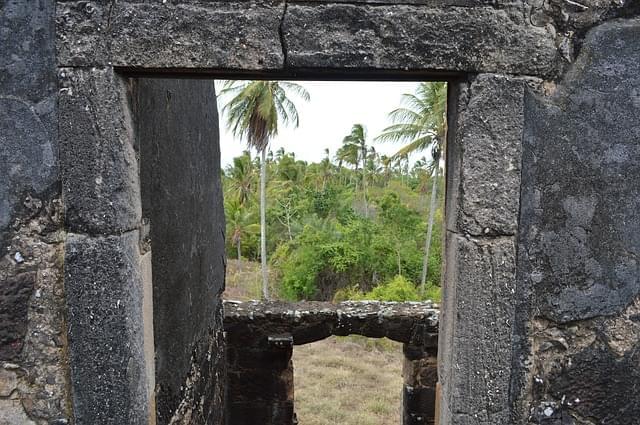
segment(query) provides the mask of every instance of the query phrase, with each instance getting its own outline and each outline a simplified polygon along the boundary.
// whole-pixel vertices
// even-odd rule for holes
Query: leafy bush
[[[374,288],[369,292],[364,295],[363,299],[370,299],[382,301],[394,301],[398,302],[411,301],[418,301],[420,297],[417,289],[412,282],[402,276],[398,275],[391,280]]]

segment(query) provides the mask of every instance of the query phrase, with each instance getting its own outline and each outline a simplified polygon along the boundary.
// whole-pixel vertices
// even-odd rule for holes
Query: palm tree
[[[254,185],[256,180],[254,164],[251,158],[249,151],[244,151],[242,155],[234,158],[233,161],[233,165],[227,166],[226,174],[230,180],[230,190],[234,192],[230,194],[238,201],[241,206],[248,204],[253,196],[254,190]]]
[[[345,136],[343,140],[343,148],[346,148],[350,152],[356,152],[356,165],[358,160],[362,161],[362,181],[365,217],[368,217],[367,190],[366,172],[367,166],[367,153],[366,134],[366,130],[362,124],[354,124],[349,135]],[[357,172],[357,165],[356,170]]]
[[[322,190],[325,190],[327,182],[331,179],[333,169],[333,165],[330,159],[330,150],[326,147],[324,151],[325,153],[325,158],[321,161],[320,166],[320,170],[322,185]]]
[[[293,93],[307,102],[310,97],[308,93],[302,86],[288,82],[264,81],[242,81],[233,80],[225,82],[221,95],[231,97],[222,110],[227,116],[227,126],[232,132],[235,137],[246,140],[248,146],[256,149],[261,154],[260,167],[260,216],[261,238],[261,257],[263,284],[263,295],[264,299],[269,299],[266,241],[266,152],[270,141],[278,132],[278,124],[299,126],[299,118],[296,106],[289,98],[289,93]]]
[[[403,94],[402,101],[404,106],[392,111],[389,115],[394,124],[384,129],[382,134],[375,139],[379,141],[408,143],[397,152],[395,156],[407,155],[414,152],[430,149],[432,158],[430,166],[432,177],[432,185],[429,214],[421,280],[421,292],[424,293],[425,286],[428,269],[428,261],[436,203],[436,194],[438,177],[440,169],[440,160],[444,149],[446,130],[446,111],[447,85],[443,82],[426,82],[419,85],[415,94]]]
[[[237,199],[233,199],[225,203],[225,209],[227,232],[231,239],[232,243],[236,246],[238,265],[238,271],[241,272],[242,252],[241,242],[244,236],[257,233],[259,229],[258,224],[254,222],[256,218],[254,213],[239,201]]]

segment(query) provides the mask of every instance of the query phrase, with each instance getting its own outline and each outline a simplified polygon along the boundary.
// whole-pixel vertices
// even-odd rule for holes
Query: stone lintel
[[[89,3],[85,1],[59,2],[57,10],[57,36],[58,60],[60,66],[103,66],[108,65],[139,68],[208,68],[244,70],[264,70],[281,68],[284,60],[279,35],[280,20],[284,11],[284,2],[264,2],[258,3],[245,1],[231,2],[160,2],[128,1]]]
[[[264,344],[269,336],[280,334],[289,334],[293,336],[293,343],[297,345],[309,343],[326,338],[332,335],[347,335],[354,334],[377,338],[386,337],[396,341],[417,344],[430,344],[434,342],[433,334],[437,334],[438,322],[438,312],[437,305],[429,302],[413,302],[399,303],[370,301],[346,302],[335,304],[324,302],[312,302],[290,303],[273,301],[267,302],[252,301],[248,302],[240,302],[226,301],[225,306],[225,327],[230,334],[230,338],[247,338],[247,343]]]
[[[533,26],[526,21],[520,12],[481,6],[458,7],[452,6],[431,7],[410,5],[359,5],[342,3],[317,5],[293,4],[288,7],[283,23],[283,32],[287,53],[286,65],[290,68],[312,68],[424,70],[458,72],[493,72],[532,75],[550,75],[555,72],[557,53],[552,32],[547,29]]]
[[[449,73],[492,72],[544,76],[555,76],[559,63],[554,32],[548,27],[531,25],[518,1],[498,1],[439,0],[421,4],[391,1],[384,4],[313,3],[298,2],[287,5],[281,1],[158,2],[136,1],[103,2],[59,1],[57,9],[57,42],[59,66],[83,67],[92,66],[112,66],[130,69],[160,71],[165,70],[293,72],[308,70],[414,71]]]

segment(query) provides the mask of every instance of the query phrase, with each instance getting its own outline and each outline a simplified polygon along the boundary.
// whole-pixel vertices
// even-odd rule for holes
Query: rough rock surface
[[[54,36],[54,1],[0,1],[0,424],[66,424],[72,420],[69,403],[68,374],[64,312],[64,289],[62,267],[62,209],[58,171],[57,114],[57,81]]]
[[[447,7],[442,9],[404,5],[372,6],[339,4],[317,5],[295,5],[288,6],[283,25],[283,32],[287,50],[287,65],[296,68],[366,68],[397,69],[401,63],[401,69],[517,73],[535,75],[548,75],[554,72],[556,64],[556,51],[553,34],[544,28],[535,27],[525,22],[522,16],[512,16],[507,11],[486,7]]]
[[[16,218],[9,229],[7,243],[0,259],[0,423],[13,424],[39,424],[43,423],[64,424],[72,418],[69,404],[64,297],[63,277],[61,269],[63,254],[63,233],[58,230],[63,216],[60,199],[47,200],[28,196],[23,201],[25,209],[20,218]]]
[[[284,62],[279,36],[280,18],[284,10],[284,3],[256,2],[155,2],[137,1],[95,2],[77,1],[60,3],[56,13],[58,18],[57,45],[59,53],[58,61],[63,66],[112,66],[154,68],[213,68],[250,70],[280,68]]]
[[[447,231],[445,241],[445,277],[438,357],[439,380],[442,387],[440,424],[509,424],[512,335],[515,313],[516,236],[519,205],[521,146],[525,79],[497,74],[480,74],[470,81],[452,85],[449,118],[447,169],[447,196],[446,205]]]
[[[635,372],[639,345],[638,300],[640,293],[640,167],[640,79],[640,19],[610,21],[589,31],[574,67],[557,86],[549,85],[546,93],[528,93],[526,104],[526,128],[524,140],[523,189],[519,251],[519,316],[520,350],[514,358],[514,369],[523,371],[514,382],[514,388],[522,388],[518,401],[519,415],[530,415],[533,423],[556,424],[592,423],[623,424],[632,423],[638,415],[638,376]],[[533,398],[528,404],[528,394]]]
[[[139,239],[138,230],[115,236],[95,236],[68,234],[65,244],[65,290],[69,321],[69,347],[75,424],[122,424],[141,425],[147,423],[149,402],[143,343],[142,302],[142,277],[137,266],[140,262]]]
[[[101,234],[117,234],[138,228],[141,218],[139,173],[131,126],[131,119],[127,104],[125,82],[111,69],[77,69],[65,68],[60,70],[61,87],[59,103],[60,115],[60,151],[61,173],[65,203],[65,222],[70,231],[78,233]]]
[[[376,338],[385,337],[400,342],[409,343],[416,338],[434,338],[438,328],[438,312],[437,305],[427,302],[415,302],[399,303],[370,301],[346,302],[335,304],[324,302],[312,302],[290,303],[273,301],[265,302],[238,302],[226,301],[224,305],[225,319],[225,329],[237,335],[241,333],[250,339],[255,339],[259,335],[265,337],[276,335],[291,334],[293,344],[304,344],[323,339],[333,335],[349,335],[354,334]]]

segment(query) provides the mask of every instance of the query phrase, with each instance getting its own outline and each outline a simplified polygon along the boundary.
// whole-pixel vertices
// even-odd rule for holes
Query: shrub
[[[374,288],[362,297],[365,299],[372,299],[382,301],[394,301],[398,302],[409,301],[418,301],[420,297],[417,289],[412,282],[402,276],[398,275],[391,280]]]

